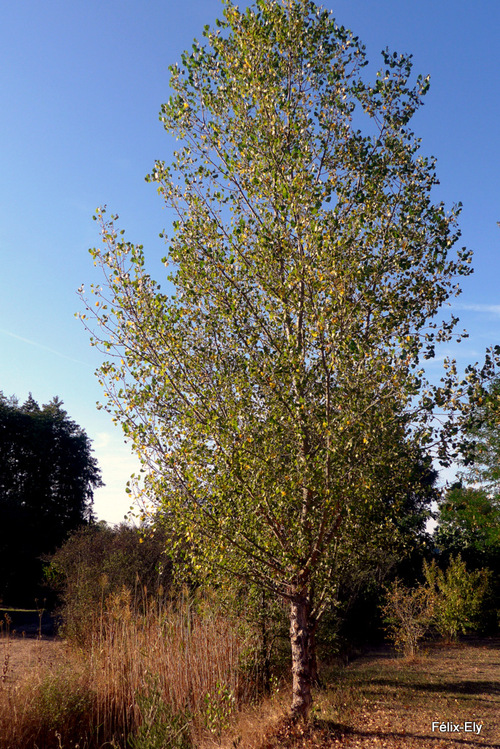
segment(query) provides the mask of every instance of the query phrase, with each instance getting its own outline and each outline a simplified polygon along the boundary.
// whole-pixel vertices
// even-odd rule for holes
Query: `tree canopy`
[[[22,406],[14,397],[8,398],[0,393],[0,562],[2,573],[0,596],[6,602],[32,604],[41,578],[42,564],[39,556],[54,552],[72,530],[92,521],[93,488],[102,485],[96,459],[92,455],[91,443],[84,430],[69,418],[61,400],[56,397],[49,403],[40,407],[31,395]]]
[[[223,19],[171,69],[172,96],[159,115],[166,130],[182,142],[172,166],[158,160],[149,176],[168,207],[177,213],[165,261],[175,293],[169,296],[147,272],[143,247],[125,241],[113,218],[98,212],[105,248],[91,251],[106,280],[92,288],[97,297],[81,317],[92,329],[94,343],[113,355],[99,370],[108,403],[147,468],[144,492],[158,501],[180,537],[189,543],[199,572],[217,571],[256,581],[289,601],[294,684],[292,714],[308,715],[316,624],[334,591],[340,569],[356,560],[365,567],[397,538],[397,513],[411,491],[416,462],[433,446],[443,463],[450,459],[456,425],[449,419],[444,430],[436,421],[436,407],[445,412],[459,407],[461,395],[473,396],[480,376],[472,368],[459,386],[452,362],[440,387],[430,387],[423,377],[422,360],[434,358],[436,342],[450,340],[457,320],[436,321],[440,308],[457,290],[457,277],[470,273],[470,252],[452,250],[458,239],[458,206],[449,211],[430,197],[437,180],[433,160],[423,156],[409,124],[428,87],[428,77],[411,81],[411,57],[383,52],[383,66],[372,83],[364,81],[365,51],[358,39],[310,0],[259,0],[244,12],[226,1]]]
[[[466,466],[462,474],[462,480],[466,483],[480,485],[491,494],[500,494],[500,379],[497,375],[488,385],[470,413],[466,427],[468,440],[471,444],[467,457]]]
[[[464,441],[467,446],[459,479],[443,496],[439,506],[438,525],[436,540],[443,552],[449,554],[460,552],[468,562],[478,565],[485,564],[498,571],[500,567],[500,380],[497,376],[485,389],[471,410],[465,425]]]
[[[123,523],[113,528],[102,521],[78,528],[50,558],[50,564],[46,571],[46,578],[51,588],[59,593],[65,635],[85,646],[93,635],[92,623],[105,598],[120,594],[124,588],[135,592],[135,607],[145,609],[153,596],[166,597],[172,584],[171,564],[166,554],[168,539],[164,529],[158,524],[153,528],[141,529]]]
[[[498,495],[493,495],[484,488],[471,486],[465,487],[456,482],[445,494],[439,504],[438,525],[436,532],[436,542],[446,555],[461,553],[467,561],[479,566],[483,564],[500,567],[500,501]]]

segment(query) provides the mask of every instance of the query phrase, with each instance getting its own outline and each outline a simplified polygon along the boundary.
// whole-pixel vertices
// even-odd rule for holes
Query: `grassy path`
[[[64,644],[57,640],[13,637],[11,638],[0,638],[0,664],[1,668],[0,681],[0,686],[7,686],[17,682],[31,672],[43,669],[48,671],[56,668],[64,657]]]

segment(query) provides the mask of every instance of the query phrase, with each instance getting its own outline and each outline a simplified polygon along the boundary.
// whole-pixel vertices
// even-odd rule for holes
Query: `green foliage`
[[[403,585],[397,578],[386,590],[386,601],[382,611],[388,634],[396,649],[408,657],[413,657],[417,651],[420,642],[428,631],[433,619],[435,604],[435,596],[429,587],[421,585],[411,589]]]
[[[492,495],[486,488],[464,487],[459,484],[451,487],[446,493],[439,506],[438,527],[435,535],[436,541],[443,553],[454,554],[460,553],[471,562],[478,564],[482,562],[488,564],[493,563],[495,558],[500,554],[500,506],[498,495]]]
[[[215,693],[207,693],[205,697],[205,710],[204,717],[205,725],[213,735],[220,739],[222,732],[230,727],[230,719],[235,709],[236,705],[235,697],[230,687],[217,681]]]
[[[424,573],[425,581],[412,589],[403,585],[398,578],[386,591],[386,602],[382,610],[388,633],[396,648],[408,656],[414,656],[419,642],[433,626],[447,642],[455,641],[460,633],[464,634],[478,626],[483,612],[483,604],[489,588],[491,573],[487,570],[468,571],[464,561],[459,556],[450,558],[448,566],[445,570],[440,569],[434,559],[430,564],[424,560]]]
[[[85,643],[92,634],[92,626],[106,599],[124,589],[136,592],[135,601],[147,602],[149,595],[157,595],[159,590],[167,593],[171,583],[171,564],[165,556],[166,534],[159,525],[154,529],[141,530],[124,524],[114,528],[107,526],[104,522],[81,529],[67,540],[65,544],[52,555],[45,575],[51,587],[58,592],[62,603],[61,611],[65,636],[81,644]]]
[[[32,746],[41,746],[54,747],[67,746],[66,741],[77,742],[85,737],[91,736],[95,731],[95,727],[92,723],[92,715],[95,710],[95,691],[82,679],[79,671],[73,672],[69,667],[62,667],[52,673],[48,671],[33,688],[32,701],[30,708],[36,727],[36,739]]]
[[[91,443],[84,430],[71,420],[57,397],[40,408],[31,395],[21,407],[15,398],[6,399],[0,391],[0,566],[4,572],[0,584],[0,596],[6,603],[33,603],[42,577],[41,555],[53,552],[66,538],[69,533],[92,521],[93,489],[102,485],[99,468],[92,454]]]
[[[407,58],[384,55],[386,68],[372,87],[358,77],[365,58],[358,40],[310,2],[294,2],[286,9],[267,1],[241,15],[230,3],[225,10],[224,34],[206,31],[208,45],[183,58],[184,69],[172,68],[173,97],[161,112],[166,129],[187,141],[172,169],[158,162],[152,175],[165,199],[179,214],[166,263],[174,263],[177,294],[168,299],[144,270],[144,250],[121,241],[112,223],[102,225],[107,251],[93,254],[107,275],[112,302],[98,301],[99,341],[124,358],[108,362],[101,368],[111,407],[146,464],[152,466],[145,488],[161,501],[184,537],[201,541],[193,546],[203,570],[222,565],[240,577],[259,577],[272,589],[287,596],[296,581],[309,579],[313,568],[319,601],[330,587],[331,559],[387,541],[394,532],[386,496],[396,499],[410,486],[407,456],[412,451],[406,427],[413,418],[415,439],[424,445],[429,439],[431,400],[425,393],[425,408],[411,409],[412,397],[422,386],[418,355],[430,356],[435,334],[418,332],[452,292],[454,275],[468,273],[468,253],[448,261],[448,249],[456,239],[456,211],[450,215],[427,199],[435,180],[432,165],[417,154],[417,143],[406,126],[428,84],[422,79],[409,88],[410,62]],[[378,134],[361,136],[350,124],[354,109]],[[446,325],[438,337],[450,335]]]
[[[142,721],[138,729],[128,739],[128,744],[134,749],[190,749],[193,745],[191,740],[192,718],[188,711],[183,713],[174,711],[165,702],[158,686],[153,681],[147,690],[136,694],[136,699],[140,712]]]
[[[481,393],[464,424],[463,459],[464,471],[459,475],[460,480],[447,491],[440,503],[436,541],[445,553],[462,553],[467,560],[477,566],[481,563],[496,566],[500,552],[500,420],[500,378],[496,377]]]
[[[448,566],[444,571],[439,568],[434,561],[430,564],[424,562],[424,572],[426,581],[430,590],[435,597],[435,607],[433,621],[438,632],[449,642],[457,639],[459,633],[465,633],[478,625],[482,609],[483,600],[487,592],[490,580],[490,571],[484,570],[468,571],[464,562],[459,555],[451,558]]]
[[[47,678],[42,683],[37,695],[37,707],[39,714],[43,719],[48,730],[62,730],[69,722],[76,724],[86,717],[92,704],[93,695],[82,685],[68,678],[68,674],[59,673]]]
[[[490,496],[495,496],[498,508],[498,495],[500,488],[500,377],[497,376],[482,393],[471,414],[466,426],[466,442],[468,446],[466,468],[462,476],[465,483],[475,485],[479,484],[487,491]]]
[[[257,582],[241,580],[229,577],[214,592],[212,607],[226,615],[230,614],[238,622],[242,636],[248,643],[248,651],[240,665],[250,681],[256,684],[258,693],[269,692],[274,673],[282,674],[289,664],[289,614],[287,605],[283,600],[275,597],[264,587]],[[207,591],[202,589],[202,593],[206,595]]]
[[[460,480],[447,491],[439,503],[438,526],[435,533],[435,540],[443,559],[460,554],[469,568],[479,570],[487,567],[491,572],[491,586],[485,600],[482,621],[485,631],[498,632],[498,613],[500,609],[500,448],[500,378],[496,377],[482,392],[464,426],[464,441],[463,470],[459,475]]]
[[[176,292],[169,297],[147,272],[144,249],[126,242],[115,223],[98,210],[104,248],[91,251],[106,281],[93,287],[95,305],[88,302],[82,319],[97,318],[92,341],[114,356],[99,370],[108,407],[134,446],[147,471],[143,491],[162,505],[178,539],[188,546],[200,575],[229,574],[244,580],[256,580],[274,594],[293,600],[306,615],[310,634],[335,595],[339,578],[348,567],[373,568],[386,550],[398,547],[397,518],[414,482],[414,464],[434,444],[442,463],[450,461],[458,423],[450,417],[439,432],[433,409],[462,412],[461,396],[473,399],[495,356],[491,352],[483,372],[470,368],[460,384],[452,361],[440,387],[432,388],[424,381],[420,360],[434,357],[436,342],[451,340],[456,320],[435,323],[440,307],[457,292],[456,279],[470,272],[470,252],[449,253],[459,237],[456,207],[450,213],[430,199],[436,180],[433,161],[422,156],[409,124],[428,87],[428,77],[411,81],[411,57],[383,52],[383,66],[372,83],[364,80],[365,53],[360,41],[310,0],[261,0],[243,12],[227,1],[223,19],[171,69],[172,95],[159,114],[167,132],[183,142],[171,167],[158,160],[149,177],[176,216],[165,262]]]

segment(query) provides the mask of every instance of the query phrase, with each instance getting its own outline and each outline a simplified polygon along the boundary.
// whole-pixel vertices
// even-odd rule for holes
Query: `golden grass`
[[[249,637],[241,633],[233,622],[212,610],[208,601],[194,602],[188,598],[175,605],[152,600],[146,602],[141,612],[132,602],[130,592],[124,589],[120,594],[112,596],[97,617],[87,646],[61,651],[61,658],[49,668],[42,663],[21,675],[13,673],[3,680],[0,689],[0,749],[99,749],[103,747],[160,747],[166,737],[179,735],[177,746],[190,746],[194,735],[201,736],[203,732],[216,738],[228,724],[230,714],[253,695],[251,651]],[[2,642],[5,654],[16,646],[16,641],[5,635]]]
[[[500,641],[480,641],[454,647],[429,646],[429,651],[412,660],[396,658],[387,651],[354,662],[346,668],[337,665],[324,674],[325,689],[317,692],[310,726],[292,725],[288,718],[289,684],[275,684],[274,695],[256,703],[251,634],[243,632],[207,598],[195,602],[187,596],[174,604],[151,599],[136,607],[128,590],[112,596],[95,618],[95,625],[84,648],[52,642],[17,640],[5,634],[0,639],[0,656],[3,668],[0,680],[0,749],[186,749],[197,746],[201,749],[278,749],[343,748],[427,749],[500,746],[500,694],[498,684],[500,664]],[[432,730],[433,721],[478,721],[484,725],[480,736],[465,733],[445,735]],[[24,647],[24,666],[17,655]]]

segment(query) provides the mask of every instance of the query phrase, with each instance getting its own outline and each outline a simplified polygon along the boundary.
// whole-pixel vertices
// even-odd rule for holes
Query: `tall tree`
[[[8,602],[32,603],[41,575],[41,555],[51,553],[65,540],[69,532],[92,521],[93,488],[102,485],[96,459],[92,455],[91,443],[84,430],[69,418],[58,397],[40,408],[31,395],[21,407],[15,398],[6,398],[0,393],[0,560],[2,572],[0,596]]]
[[[466,484],[480,485],[491,494],[500,494],[500,378],[496,377],[485,388],[471,412],[466,425],[466,433],[468,448],[466,455],[466,467],[462,474],[462,479]]]
[[[445,493],[440,503],[436,539],[443,552],[449,554],[461,553],[464,559],[476,566],[486,565],[500,573],[500,380],[498,376],[484,388],[464,426],[464,448],[462,460],[463,469],[459,476],[460,480]]]
[[[108,403],[147,468],[144,490],[162,504],[178,534],[189,542],[198,568],[254,580],[289,601],[293,681],[292,715],[307,717],[311,701],[315,627],[336,585],[336,572],[355,554],[361,565],[370,563],[370,550],[386,547],[395,535],[398,504],[408,498],[415,461],[434,443],[442,460],[447,460],[452,421],[439,437],[433,411],[457,405],[453,364],[441,388],[426,386],[419,360],[434,357],[434,342],[451,338],[456,319],[437,325],[435,315],[455,290],[456,277],[470,273],[470,252],[449,254],[458,237],[457,214],[430,200],[436,180],[433,161],[422,156],[409,124],[427,89],[429,79],[420,77],[411,85],[411,58],[385,52],[375,83],[363,82],[364,49],[359,40],[310,0],[259,0],[243,13],[229,0],[215,31],[205,27],[205,46],[197,42],[171,70],[172,96],[159,115],[167,131],[183,142],[171,167],[157,161],[149,178],[177,216],[165,261],[176,293],[168,297],[146,271],[143,248],[126,242],[111,221],[100,212],[105,249],[93,251],[94,260],[105,272],[105,285],[92,288],[98,299],[82,316],[85,323],[96,315],[92,341],[115,355],[99,371]],[[478,375],[470,369],[465,387],[473,394]]]
[[[487,566],[500,569],[500,499],[498,494],[494,494],[481,487],[462,486],[458,481],[444,495],[439,503],[438,524],[435,535],[436,542],[442,553],[448,556],[460,554],[470,564],[476,567]]]
[[[459,475],[459,480],[444,493],[439,503],[435,541],[442,557],[448,559],[458,555],[473,569],[488,568],[492,575],[489,595],[483,618],[483,626],[491,631],[496,632],[498,628],[498,613],[500,605],[500,380],[497,375],[481,392],[464,425],[462,464],[463,469]]]

